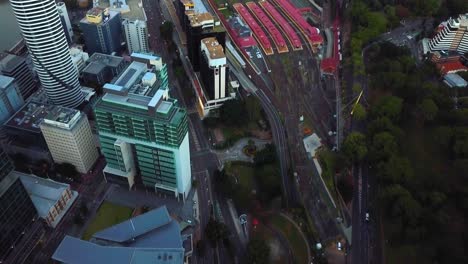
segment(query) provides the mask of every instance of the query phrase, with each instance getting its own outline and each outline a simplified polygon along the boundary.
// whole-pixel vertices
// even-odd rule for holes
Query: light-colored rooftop
[[[130,0],[122,1],[127,3],[127,5],[123,7],[125,8],[120,8],[116,6],[111,6],[111,5],[108,0],[103,0],[99,1],[99,6],[102,7],[107,8],[107,7],[111,10],[118,12],[120,12],[122,16],[122,18],[126,18],[130,20],[140,20],[145,21],[147,20],[145,12],[143,7],[141,4],[141,0]]]
[[[195,27],[203,25],[209,23],[214,23],[214,19],[212,15],[210,13],[206,12],[207,13],[194,13],[193,15],[189,16],[190,24],[193,27]]]
[[[0,89],[5,89],[10,86],[11,83],[14,82],[14,78],[8,77],[9,76],[0,75]]]
[[[201,40],[202,42],[206,47],[209,52],[209,55],[211,59],[217,59],[224,58],[225,56],[223,47],[220,45],[216,38],[212,37],[208,38],[206,38]]]

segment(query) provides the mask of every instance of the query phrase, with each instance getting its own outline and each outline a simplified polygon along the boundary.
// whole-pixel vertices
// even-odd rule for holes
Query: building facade
[[[99,7],[95,7],[87,12],[86,16],[80,21],[80,27],[83,33],[87,51],[91,55],[96,52],[107,54],[111,54],[120,50],[122,37],[122,32],[121,15],[119,12],[111,11],[108,8],[104,9]]]
[[[66,38],[69,44],[72,44],[73,42],[73,37],[74,35],[72,27],[68,14],[66,6],[64,2],[58,2],[57,5],[57,10],[60,17],[61,22],[65,35]]]
[[[77,107],[84,101],[84,97],[80,89],[80,85],[78,79],[78,73],[72,62],[69,52],[65,34],[58,14],[57,7],[54,0],[33,1],[15,0],[9,0],[21,30],[22,35],[26,43],[36,71],[49,99],[53,104],[71,107]]]
[[[66,162],[74,165],[80,173],[88,173],[98,158],[98,154],[93,135],[86,115],[77,110],[63,107],[58,107],[47,115],[40,124],[40,128],[55,163],[62,163]]]
[[[3,129],[3,123],[6,121],[14,114],[24,105],[24,101],[22,97],[14,79],[10,77],[0,75],[0,140],[4,140],[6,138],[6,134]]]
[[[130,189],[133,185],[135,176],[140,176],[143,184],[147,187],[155,190],[172,193],[177,197],[186,198],[191,187],[190,153],[189,146],[187,112],[177,105],[177,100],[168,97],[168,90],[160,88],[161,83],[153,72],[149,72],[146,64],[134,61],[114,84],[107,84],[103,87],[106,93],[97,104],[95,110],[96,121],[98,126],[101,149],[107,161],[107,165],[104,170],[107,181],[127,182]]]
[[[0,147],[0,230],[1,234],[0,239],[0,262],[7,261],[9,255],[21,242],[22,238],[29,235],[29,230],[37,218],[37,212],[26,190],[17,175],[13,173],[13,166],[4,151]]]
[[[14,78],[19,88],[21,95],[24,100],[28,99],[37,89],[38,85],[30,68],[29,68],[25,58],[11,54],[5,53],[0,53],[0,72],[2,75]]]
[[[206,38],[201,41],[201,58],[200,73],[206,91],[210,100],[215,100],[224,98],[229,95],[227,94],[228,76],[228,69],[227,62],[223,47],[221,46],[215,38]]]
[[[124,19],[122,24],[124,28],[125,33],[128,52],[131,54],[133,52],[143,52],[145,53],[149,52],[148,33],[147,25],[146,21],[136,20]]]
[[[451,18],[447,21],[441,24],[438,29],[440,31],[430,40],[428,45],[431,52],[438,51],[455,51],[461,54],[468,52],[468,13],[459,15],[460,16],[456,18]]]

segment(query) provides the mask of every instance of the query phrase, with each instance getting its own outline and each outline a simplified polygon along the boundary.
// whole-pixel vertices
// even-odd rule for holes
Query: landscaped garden
[[[89,240],[95,233],[114,225],[122,222],[129,219],[131,216],[133,209],[128,207],[122,206],[107,202],[103,202],[93,220],[89,225],[86,230],[82,238],[84,240]]]

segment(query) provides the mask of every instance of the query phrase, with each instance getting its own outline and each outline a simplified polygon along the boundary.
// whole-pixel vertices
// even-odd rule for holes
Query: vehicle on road
[[[342,250],[342,246],[341,242],[338,242],[337,244],[337,248],[340,252]]]
[[[369,222],[369,214],[370,213],[366,212],[365,217],[365,221],[368,222]]]

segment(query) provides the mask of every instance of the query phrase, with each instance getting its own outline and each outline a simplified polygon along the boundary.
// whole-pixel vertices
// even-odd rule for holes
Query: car
[[[342,246],[341,242],[338,242],[337,245],[337,249],[341,251],[342,250]]]
[[[369,222],[369,214],[370,213],[366,212],[365,217],[365,221],[368,222]]]
[[[196,205],[197,203],[197,201],[193,201],[193,204]]]
[[[188,219],[185,221],[190,224],[192,224],[192,221]]]

